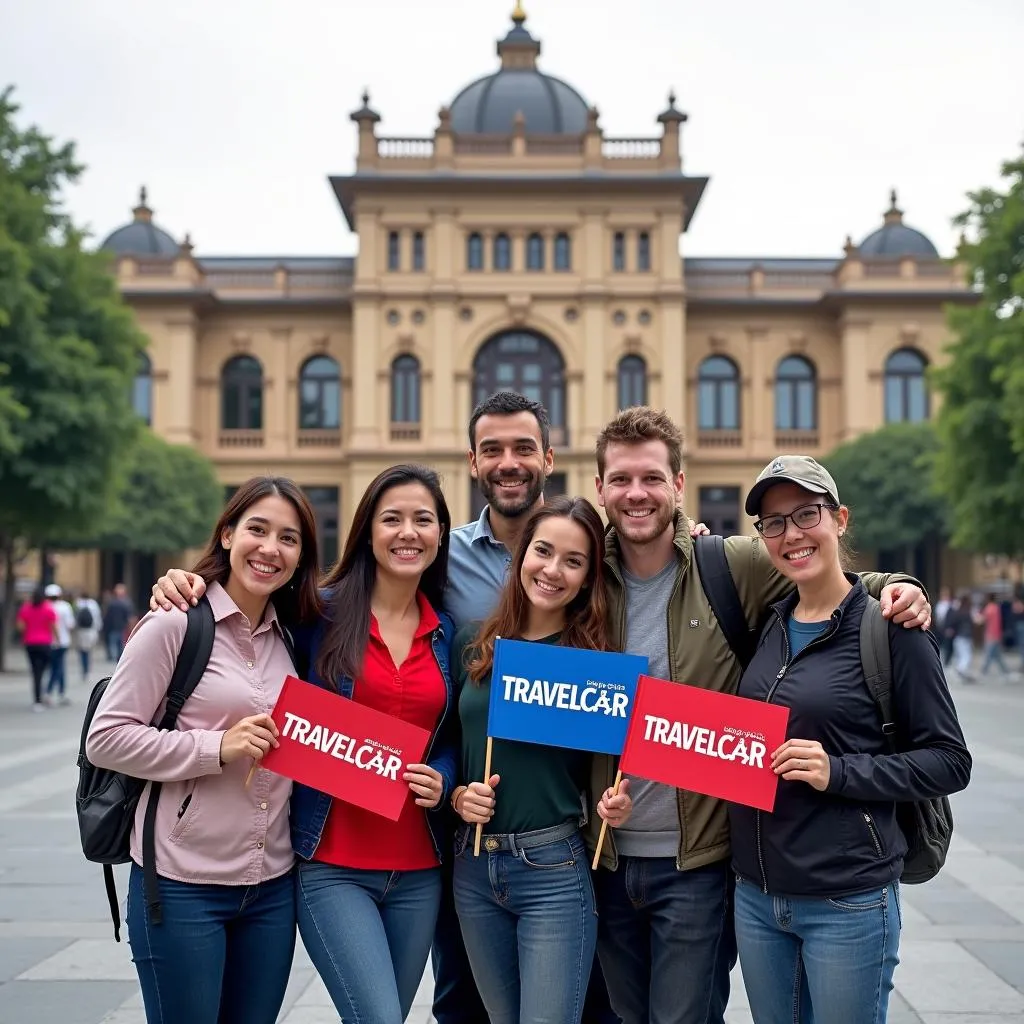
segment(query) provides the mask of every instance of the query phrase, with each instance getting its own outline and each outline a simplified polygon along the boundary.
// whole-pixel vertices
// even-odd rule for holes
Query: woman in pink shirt
[[[205,674],[181,710],[175,731],[156,729],[188,619],[182,611],[147,615],[133,633],[96,711],[87,739],[87,754],[92,764],[163,784],[156,816],[156,855],[162,922],[154,921],[144,898],[141,841],[148,789],[139,803],[134,827],[126,925],[149,1023],[159,1024],[274,1024],[283,1000],[294,951],[295,909],[288,816],[291,781],[271,772],[257,772],[250,786],[244,785],[250,766],[276,744],[277,729],[270,716],[286,676],[294,671],[282,630],[319,612],[317,547],[314,514],[297,484],[284,478],[260,477],[243,484],[229,502],[195,571],[208,581],[207,596],[216,622],[213,648]]]
[[[57,634],[57,617],[52,605],[46,600],[44,590],[40,586],[33,594],[31,601],[21,605],[16,618],[16,628],[21,636],[30,664],[33,683],[33,710],[37,712],[43,711],[45,707],[42,697],[42,678],[51,661],[51,649]]]

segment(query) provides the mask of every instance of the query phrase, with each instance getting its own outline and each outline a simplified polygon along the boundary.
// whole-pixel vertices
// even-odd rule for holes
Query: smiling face
[[[607,517],[621,539],[636,545],[651,543],[671,528],[675,511],[683,496],[684,473],[673,474],[667,446],[659,439],[633,444],[611,442],[606,448],[604,475],[597,478],[598,502],[606,509]]]
[[[541,429],[536,417],[531,412],[523,411],[510,414],[490,414],[480,417],[475,428],[475,450],[469,453],[470,470],[489,506],[508,518],[518,517],[532,509],[542,494],[546,480],[553,467],[553,454],[550,448],[546,451],[542,447]]]
[[[577,597],[588,580],[591,564],[591,544],[586,530],[579,524],[564,516],[549,516],[540,521],[526,548],[520,571],[520,581],[528,602],[538,610],[546,613],[561,612]]]
[[[289,582],[298,566],[302,551],[300,518],[294,504],[277,494],[270,494],[253,503],[243,512],[235,526],[225,528],[221,535],[221,544],[228,552],[230,566],[229,593],[233,587],[238,587],[251,595],[265,598]]]
[[[778,537],[762,537],[762,541],[774,565],[779,571],[798,585],[813,581],[825,575],[842,572],[839,538],[846,528],[849,512],[843,505],[835,512],[827,508],[818,509],[813,506],[830,501],[827,495],[813,493],[793,483],[782,482],[766,491],[761,501],[759,520],[768,520],[775,516],[791,516],[785,520],[785,531]],[[820,521],[815,522],[820,511]]]
[[[435,502],[429,490],[422,483],[412,482],[391,487],[382,494],[375,510],[371,527],[371,542],[378,572],[402,579],[419,578],[437,557],[441,534]]]

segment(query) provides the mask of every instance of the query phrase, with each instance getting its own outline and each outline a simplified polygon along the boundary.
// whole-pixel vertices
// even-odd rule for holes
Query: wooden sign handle
[[[602,849],[608,826],[607,819],[603,819],[592,864],[592,870],[597,870],[599,863]],[[622,773],[621,769],[616,774],[613,786],[613,796],[618,794],[619,787],[622,780]]]
[[[485,766],[483,783],[486,785],[491,776],[492,748],[493,742],[492,737],[488,736],[486,743]],[[479,857],[483,827],[483,823],[478,823],[476,826],[474,848],[474,856]]]

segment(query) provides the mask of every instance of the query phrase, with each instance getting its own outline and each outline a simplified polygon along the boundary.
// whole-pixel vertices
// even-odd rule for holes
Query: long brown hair
[[[316,523],[313,511],[300,487],[292,479],[273,476],[252,477],[240,486],[229,500],[212,532],[209,542],[192,571],[209,583],[217,582],[224,586],[230,575],[230,554],[222,545],[222,535],[225,529],[234,529],[251,506],[266,497],[276,495],[289,502],[294,508],[299,519],[301,536],[300,560],[290,581],[272,593],[270,599],[282,624],[313,621],[319,613],[321,604],[318,589],[319,565]]]
[[[530,544],[540,524],[548,518],[566,518],[582,527],[591,543],[586,581],[565,610],[565,625],[561,635],[562,646],[608,651],[611,647],[607,626],[607,602],[604,580],[604,528],[600,517],[593,505],[586,498],[562,496],[547,501],[533,512],[526,523],[514,557],[496,610],[483,624],[471,649],[473,655],[467,665],[471,681],[479,685],[492,671],[495,637],[518,638],[527,628],[530,604],[520,579],[522,567]]]
[[[425,487],[433,498],[440,530],[437,558],[424,570],[418,588],[434,609],[440,609],[443,594],[447,581],[451,518],[436,472],[424,466],[412,464],[400,464],[384,470],[369,484],[357,507],[341,558],[322,583],[329,592],[324,613],[327,625],[316,663],[317,674],[330,686],[336,687],[338,678],[345,676],[354,679],[361,673],[370,628],[371,600],[378,564],[372,549],[372,523],[380,502],[387,491],[398,486],[415,483]]]

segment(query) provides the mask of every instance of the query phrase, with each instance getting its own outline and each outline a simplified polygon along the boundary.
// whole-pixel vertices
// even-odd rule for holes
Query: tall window
[[[791,355],[781,360],[777,367],[775,379],[775,426],[777,430],[811,431],[817,428],[816,373],[813,364],[801,356]]]
[[[571,241],[568,232],[560,232],[555,236],[554,245],[554,269],[557,271],[567,271],[571,270],[572,259],[571,258]]]
[[[558,349],[549,339],[535,332],[523,330],[513,330],[496,335],[484,344],[477,353],[473,365],[474,375],[473,404],[478,403],[497,390],[512,390],[544,405],[550,417],[552,444],[566,444],[565,427],[566,423],[564,361]]]
[[[340,372],[338,363],[332,357],[322,355],[312,357],[304,363],[300,372],[299,429],[338,429],[340,425]]]
[[[626,267],[626,241],[624,232],[615,232],[613,237],[612,266],[614,271],[619,272],[625,271]]]
[[[700,521],[707,525],[711,533],[725,537],[740,533],[740,488],[712,486],[710,487],[700,487],[698,493]]]
[[[644,231],[639,233],[637,240],[637,270],[643,272],[651,271],[651,255],[650,236],[648,232]]]
[[[389,232],[388,237],[388,271],[397,271],[400,269],[401,257],[401,251],[400,236],[399,232],[394,230]]]
[[[527,260],[526,258],[527,269],[531,271],[540,271],[544,269],[545,263],[545,241],[542,235],[536,232],[529,235],[527,241]]]
[[[395,358],[392,364],[391,375],[391,423],[419,423],[421,418],[420,409],[420,363],[414,355],[404,354]]]
[[[495,236],[493,242],[493,268],[497,271],[507,271],[511,269],[511,245],[509,237],[506,233],[502,232]]]
[[[698,428],[704,430],[738,430],[740,425],[739,390],[739,373],[735,364],[728,358],[716,355],[707,358],[701,363],[698,374]]]
[[[303,490],[312,508],[317,528],[318,550],[321,570],[326,571],[336,563],[339,553],[339,507],[340,499],[339,488],[327,486],[305,486]]]
[[[423,231],[416,231],[413,235],[412,262],[412,270],[419,272],[425,270],[425,239]]]
[[[152,425],[152,368],[150,359],[146,353],[141,353],[137,370],[133,383],[132,394],[132,401],[134,412],[146,425]]]
[[[617,373],[618,406],[620,410],[634,406],[647,405],[647,370],[645,361],[640,355],[625,355],[619,362]]]
[[[930,401],[925,379],[927,363],[924,357],[914,349],[904,348],[892,352],[885,363],[884,382],[885,419],[887,423],[900,422],[919,422],[928,419],[930,410]]]
[[[467,241],[466,261],[467,269],[471,271],[478,271],[483,269],[483,239],[479,232],[473,232],[468,236]]]
[[[259,430],[263,427],[262,414],[263,383],[261,363],[252,356],[243,355],[232,358],[224,365],[221,375],[221,428],[227,430],[242,429]]]

